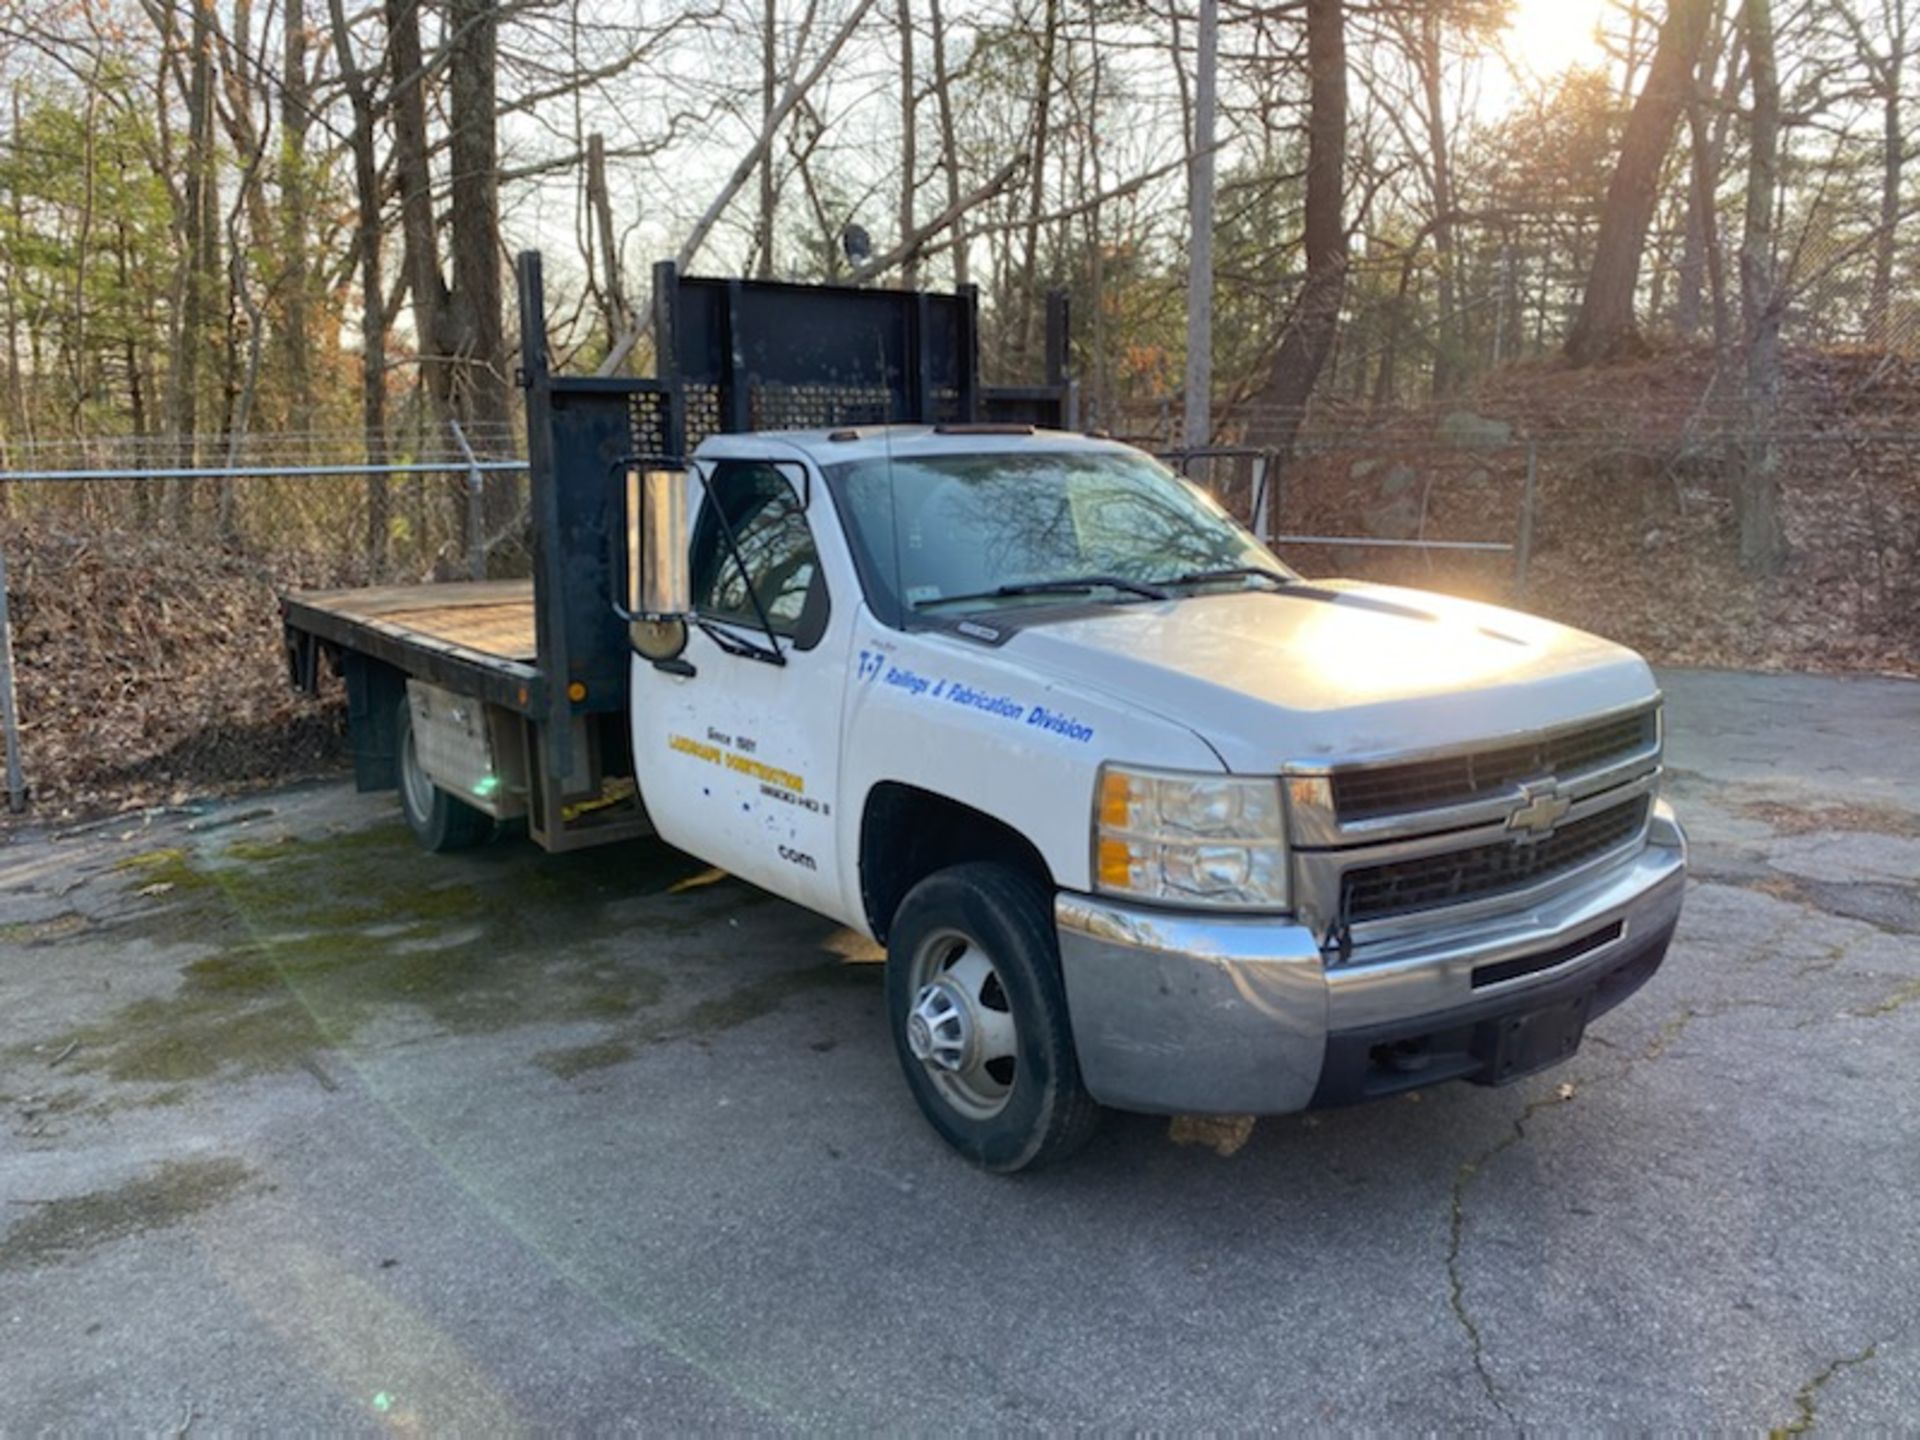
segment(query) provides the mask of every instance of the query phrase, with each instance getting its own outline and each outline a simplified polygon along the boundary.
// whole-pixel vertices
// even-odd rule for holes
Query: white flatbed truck
[[[1501,1084],[1570,1057],[1591,1020],[1641,987],[1662,962],[1680,912],[1686,840],[1661,795],[1661,696],[1638,655],[1590,635],[1508,610],[1383,586],[1301,579],[1191,484],[1129,446],[1028,423],[1060,409],[1065,383],[996,393],[974,374],[973,298],[693,280],[655,272],[662,376],[648,381],[576,381],[546,373],[537,257],[520,265],[536,552],[534,581],[292,594],[282,602],[295,679],[311,685],[323,653],[345,674],[360,782],[397,787],[410,825],[431,849],[482,842],[500,820],[525,814],[535,840],[557,849],[648,834],[886,944],[888,1020],[909,1087],[934,1129],[973,1162],[1006,1172],[1065,1158],[1088,1136],[1102,1109],[1257,1116],[1378,1097],[1455,1078]],[[812,407],[821,424],[756,429]]]

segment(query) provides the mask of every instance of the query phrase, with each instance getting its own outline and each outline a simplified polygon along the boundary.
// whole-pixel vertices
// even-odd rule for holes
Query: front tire
[[[495,823],[491,817],[453,796],[432,781],[420,764],[408,700],[402,697],[397,708],[396,733],[400,797],[404,815],[421,847],[434,854],[470,848],[487,842],[494,835]]]
[[[938,872],[919,883],[902,902],[888,936],[887,1009],[903,1073],[925,1117],[950,1145],[982,1168],[1007,1174],[1064,1160],[1086,1144],[1097,1124],[1100,1110],[1084,1088],[1075,1058],[1049,894],[1021,872],[995,863],[969,863]]]

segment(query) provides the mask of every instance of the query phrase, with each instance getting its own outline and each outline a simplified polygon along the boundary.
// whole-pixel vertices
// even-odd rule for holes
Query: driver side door
[[[794,461],[728,459],[710,463],[704,487],[696,476],[690,562],[693,615],[682,675],[637,662],[632,688],[635,764],[652,823],[669,843],[768,890],[829,914],[838,909],[841,877],[833,837],[843,698],[855,596],[832,594],[817,530],[834,525],[825,489]]]

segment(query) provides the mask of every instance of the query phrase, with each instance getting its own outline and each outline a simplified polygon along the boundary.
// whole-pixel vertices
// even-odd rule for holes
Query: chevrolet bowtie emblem
[[[1572,800],[1560,792],[1556,783],[1550,780],[1521,786],[1522,800],[1507,818],[1507,828],[1527,838],[1542,838],[1551,833],[1572,807]]]

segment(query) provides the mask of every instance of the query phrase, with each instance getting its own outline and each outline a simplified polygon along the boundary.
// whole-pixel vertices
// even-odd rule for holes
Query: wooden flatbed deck
[[[428,644],[466,650],[504,660],[531,663],[536,657],[532,583],[528,580],[459,582],[322,591],[295,592],[288,601],[401,637]]]
[[[295,592],[282,598],[286,626],[340,646],[384,660],[405,671],[528,710],[538,690],[537,644],[531,580],[444,583]]]

